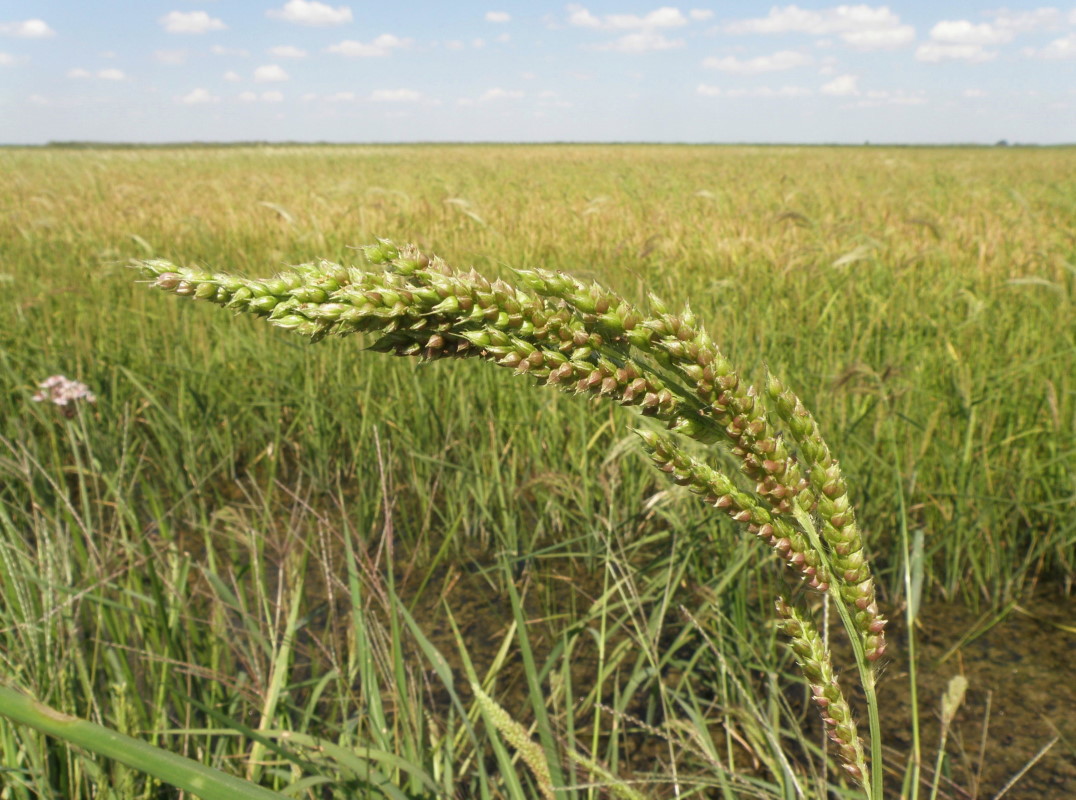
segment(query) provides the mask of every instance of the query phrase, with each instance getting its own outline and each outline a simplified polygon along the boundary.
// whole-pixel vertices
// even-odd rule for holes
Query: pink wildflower
[[[90,403],[96,402],[96,397],[84,383],[71,380],[63,375],[53,375],[38,384],[40,390],[30,398],[35,402],[50,402],[60,407],[63,414],[69,418],[75,415],[74,401],[84,400]]]

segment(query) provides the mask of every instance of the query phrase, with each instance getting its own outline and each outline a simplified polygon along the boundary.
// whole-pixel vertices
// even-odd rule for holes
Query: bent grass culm
[[[782,599],[777,603],[778,627],[787,635],[842,764],[867,798],[881,798],[881,763],[881,743],[873,664],[885,653],[885,619],[878,610],[874,581],[841,470],[812,416],[795,395],[772,374],[763,386],[747,386],[688,309],[675,314],[654,296],[645,312],[603,287],[544,270],[516,270],[519,286],[458,270],[410,245],[403,247],[383,239],[363,249],[367,265],[355,267],[325,261],[297,266],[270,279],[252,279],[178,266],[159,260],[139,262],[157,288],[266,318],[270,324],[316,339],[360,333],[377,335],[371,350],[424,359],[479,358],[569,393],[591,395],[633,408],[661,425],[641,424],[638,433],[655,466],[774,549],[810,588],[828,594],[850,637],[868,712],[870,760],[866,756],[849,703],[837,681],[828,648],[810,615]],[[720,446],[738,462],[738,471],[722,471],[692,454],[693,442]]]

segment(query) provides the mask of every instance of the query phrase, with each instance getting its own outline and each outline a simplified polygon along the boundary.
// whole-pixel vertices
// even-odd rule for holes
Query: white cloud
[[[348,57],[380,57],[387,56],[394,50],[408,47],[412,43],[411,39],[401,38],[391,34],[381,34],[372,41],[367,43],[351,40],[347,40],[326,48],[327,52],[339,54]]]
[[[983,98],[988,96],[988,94],[985,90],[973,88],[963,90],[963,96],[967,98]]]
[[[696,93],[702,96],[713,97],[722,96],[732,98],[750,97],[755,98],[781,98],[804,97],[813,95],[813,91],[806,87],[786,86],[775,89],[770,87],[739,87],[731,89],[722,89],[718,87],[700,83],[696,89]]]
[[[846,43],[857,49],[865,51],[883,49],[892,49],[908,45],[915,40],[915,29],[907,24],[893,28],[879,29],[871,29],[859,31],[851,31],[841,35],[841,39]]]
[[[376,90],[371,93],[370,100],[374,102],[404,103],[409,102],[419,102],[422,98],[422,94],[416,90],[406,89],[397,89],[393,90]]]
[[[820,93],[835,96],[847,96],[860,94],[857,85],[858,77],[850,74],[846,74],[837,77],[833,80],[825,84],[819,89]]]
[[[99,79],[117,81],[125,80],[127,77],[123,71],[115,68],[101,69],[95,74],[88,70],[83,68],[73,68],[66,73],[68,78],[77,79],[87,79],[95,77]]]
[[[595,50],[637,54],[649,52],[655,52],[679,48],[684,46],[685,42],[681,39],[670,40],[660,33],[652,30],[644,30],[635,33],[627,34],[611,42],[595,46]]]
[[[480,49],[484,47],[486,43],[484,39],[480,38],[474,38],[471,43],[472,47],[476,49]]]
[[[347,91],[342,91],[327,95],[324,99],[328,102],[351,102],[355,100],[356,96],[353,92]]]
[[[975,24],[966,20],[944,20],[937,23],[930,31],[930,38],[934,41],[953,44],[986,45],[1005,43],[1011,41],[1014,35],[1011,30],[996,28],[988,23]]]
[[[227,29],[227,25],[219,18],[214,18],[204,11],[194,11],[188,12],[172,11],[158,20],[168,33],[187,34],[200,34],[212,31],[218,31]]]
[[[676,27],[685,25],[687,21],[682,13],[678,9],[671,7],[662,7],[642,17],[630,14],[622,15],[608,15],[606,19],[612,28],[643,28],[666,27]]]
[[[239,82],[243,80],[240,75],[234,71],[229,71],[223,74],[223,78],[225,81],[232,82]]]
[[[919,45],[915,54],[915,58],[920,61],[931,63],[954,60],[961,60],[973,63],[979,63],[991,60],[996,57],[997,52],[984,50],[982,45],[974,44],[949,44],[930,41]]]
[[[1067,60],[1076,58],[1076,31],[1064,37],[1056,39],[1040,49],[1029,48],[1023,49],[1023,56],[1030,58],[1053,60]]]
[[[44,38],[54,36],[55,32],[46,22],[40,19],[28,19],[30,20],[0,23],[0,35],[12,36],[22,38]]]
[[[811,96],[815,93],[810,89],[806,87],[790,86],[784,86],[772,91],[767,87],[763,87],[759,96],[771,97],[802,97]]]
[[[487,102],[503,100],[515,100],[524,98],[524,92],[517,90],[507,90],[500,88],[491,88],[482,94],[479,98],[479,102]]]
[[[299,59],[304,58],[308,55],[307,51],[291,45],[285,45],[269,48],[268,53],[277,57]]]
[[[210,49],[212,54],[220,56],[237,56],[246,57],[250,55],[249,51],[241,48],[231,48],[218,45],[213,45]]]
[[[993,18],[993,25],[997,28],[1012,31],[1016,33],[1024,33],[1039,30],[1045,30],[1056,29],[1064,23],[1064,15],[1059,9],[1052,7],[1041,7],[1031,10],[1012,11],[1006,8],[986,11],[985,15]],[[1076,8],[1069,15],[1068,21],[1076,25]]]
[[[244,91],[237,96],[240,102],[249,103],[260,101],[270,103],[278,103],[284,101],[284,95],[279,91],[266,91],[259,94],[252,91]]]
[[[926,104],[927,100],[922,93],[914,93],[903,90],[890,91],[886,90],[871,90],[866,93],[864,98],[856,104],[860,107],[877,107],[887,105],[901,105],[905,106]]]
[[[278,64],[260,66],[254,70],[253,77],[256,82],[280,82],[289,80],[288,74]]]
[[[585,8],[577,5],[568,6],[569,15],[568,20],[569,24],[577,27],[602,28],[602,21]]]
[[[353,18],[350,8],[346,6],[339,6],[335,8],[315,0],[288,0],[281,9],[270,9],[265,13],[268,17],[292,23],[310,26],[334,26],[351,22]]]
[[[713,18],[714,14],[713,10],[701,9],[691,9],[688,15],[691,20],[696,21],[704,21]]]
[[[485,20],[494,23],[506,23],[510,21],[511,17],[507,12],[499,11],[490,11],[485,13]]]
[[[800,9],[794,5],[782,8],[776,6],[771,8],[767,17],[738,20],[728,23],[724,27],[725,32],[733,34],[772,34],[794,32],[804,32],[820,35],[833,32],[821,29],[824,23],[823,15],[819,12]]]
[[[9,65],[14,64],[16,60],[15,57],[8,53],[0,52],[0,65]]]
[[[838,34],[849,31],[893,27],[899,26],[899,17],[886,6],[876,7],[861,5],[843,5],[828,9],[816,10],[801,9],[795,5],[771,8],[767,17],[741,20],[725,25],[726,32],[739,34],[752,33],[783,33],[796,32],[820,35]]]
[[[28,101],[32,104],[40,106],[46,106],[51,105],[51,100],[43,95],[37,94],[32,94],[28,97]]]
[[[914,41],[915,33],[913,26],[901,24],[900,17],[886,6],[874,7],[860,3],[859,5],[844,5],[818,10],[802,9],[795,5],[771,8],[767,17],[738,20],[724,25],[724,32],[734,34],[777,34],[800,33],[816,36],[838,35],[845,43],[862,50],[899,47]]]
[[[186,50],[178,49],[180,50],[158,50],[154,52],[154,59],[161,63],[172,65],[181,65],[185,63],[188,55]]]
[[[572,103],[565,100],[561,99],[557,92],[550,90],[543,90],[537,94],[540,107],[549,108],[557,108],[564,109],[573,107]]]
[[[495,37],[494,41],[501,44],[508,44],[511,40],[510,34],[506,33],[503,33]]]
[[[202,88],[196,88],[187,94],[176,98],[176,102],[183,104],[192,105],[216,103],[220,101],[219,97],[211,94],[209,90]]]
[[[806,65],[811,63],[811,57],[795,51],[778,51],[770,56],[763,56],[742,60],[734,56],[729,56],[721,58],[711,57],[704,59],[702,66],[726,72],[747,75],[786,70]]]
[[[678,9],[670,7],[661,7],[643,16],[631,14],[612,14],[599,18],[584,7],[576,4],[568,6],[569,15],[568,22],[573,26],[607,30],[646,29],[683,26],[689,21]]]

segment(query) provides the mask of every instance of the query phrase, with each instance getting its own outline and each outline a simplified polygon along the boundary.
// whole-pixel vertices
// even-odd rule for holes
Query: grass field
[[[57,707],[299,797],[537,797],[533,776],[494,730],[483,727],[469,682],[479,683],[542,744],[565,798],[624,796],[628,786],[646,797],[823,797],[844,779],[826,764],[789,657],[769,621],[773,597],[794,581],[766,550],[652,470],[630,430],[632,413],[557,394],[476,362],[416,364],[365,352],[354,338],[310,344],[277,329],[151,292],[128,263],[146,257],[262,275],[313,258],[356,261],[355,247],[386,236],[494,274],[537,265],[599,280],[634,300],[654,291],[672,306],[689,302],[724,351],[754,381],[770,367],[813,409],[850,482],[890,616],[952,602],[997,621],[1036,590],[1069,617],[1076,553],[1076,188],[1076,150],[621,146],[351,147],[0,150],[0,604],[0,666],[4,679]],[[2,798],[167,797],[169,791],[129,770],[0,722]],[[69,419],[31,398],[38,382],[58,372],[86,383],[98,398]],[[887,680],[907,694],[907,648],[894,649]],[[897,797],[909,754],[892,750],[888,786]],[[1051,757],[1073,758],[1076,732],[1070,724]],[[934,753],[924,752],[923,797],[933,781]],[[956,766],[944,776],[964,788],[977,778]],[[985,792],[1000,790],[1006,776],[987,772]],[[601,770],[570,759],[567,751],[586,754]],[[926,718],[938,702],[920,697]]]

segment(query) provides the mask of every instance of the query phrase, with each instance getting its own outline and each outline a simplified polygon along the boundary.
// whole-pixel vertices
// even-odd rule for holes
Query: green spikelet
[[[850,707],[839,684],[832,666],[830,654],[813,623],[779,597],[776,605],[781,631],[788,636],[798,664],[810,685],[814,701],[819,709],[827,734],[837,747],[844,769],[865,788],[870,786],[869,771],[862,745]]]
[[[871,661],[876,661],[884,654],[886,647],[884,631],[887,621],[881,614],[877,604],[875,587],[845,480],[838,462],[832,455],[814,418],[798,398],[771,374],[767,382],[767,393],[797,445],[806,468],[813,498],[818,499],[814,508],[804,506],[803,511],[815,513],[843,599],[854,608],[853,618],[864,645],[866,656]]]
[[[542,747],[530,738],[525,728],[510,716],[507,711],[486,694],[477,683],[472,683],[471,688],[485,717],[519,754],[532,773],[543,797],[549,800],[554,800],[555,796],[551,773]]]

